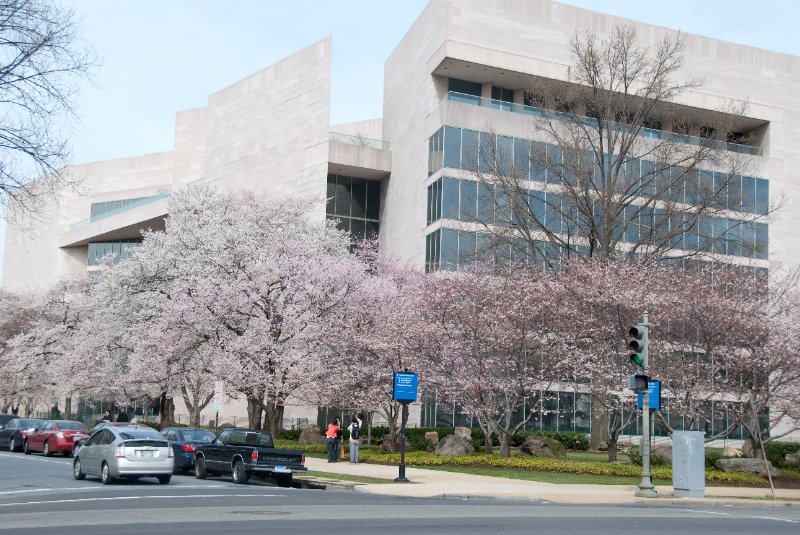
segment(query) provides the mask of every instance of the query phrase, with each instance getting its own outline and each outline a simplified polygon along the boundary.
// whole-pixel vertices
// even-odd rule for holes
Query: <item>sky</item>
[[[76,103],[80,121],[72,127],[73,164],[172,150],[175,111],[205,106],[208,95],[330,35],[333,36],[332,124],[380,117],[382,113],[384,61],[425,6],[428,0],[62,0],[64,6],[71,6],[81,20],[82,36],[102,60],[92,84],[84,86]],[[800,17],[800,2],[793,0],[762,0],[758,2],[735,0],[562,0],[568,4],[680,30],[800,56],[800,42],[796,37],[796,22]],[[3,250],[6,229],[0,220],[0,258]]]

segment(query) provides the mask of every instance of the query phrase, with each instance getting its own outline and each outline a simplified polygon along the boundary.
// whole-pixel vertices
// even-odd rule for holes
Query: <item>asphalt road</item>
[[[290,533],[407,534],[411,533],[438,534],[542,533],[564,535],[573,533],[602,535],[626,533],[669,534],[682,533],[723,534],[800,534],[800,508],[781,509],[642,506],[570,506],[542,503],[484,500],[408,499],[370,495],[365,493],[281,488],[257,481],[244,485],[235,485],[225,479],[213,478],[203,481],[187,476],[174,476],[170,485],[159,485],[156,480],[125,481],[105,487],[95,478],[75,482],[71,473],[71,459],[55,458],[0,452],[0,531],[11,530],[16,534],[39,533],[56,528],[59,534],[127,534],[160,533],[179,534],[226,533],[237,534]]]

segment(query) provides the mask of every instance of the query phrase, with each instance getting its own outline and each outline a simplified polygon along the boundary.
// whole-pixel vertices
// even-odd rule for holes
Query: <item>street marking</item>
[[[763,519],[769,520],[780,521],[792,523],[796,523],[800,522],[800,521],[782,518],[777,517],[757,516],[750,516],[746,518],[750,518]]]
[[[731,513],[721,512],[717,512],[702,510],[693,510],[687,509],[684,511],[691,512],[700,513],[716,515],[726,515],[730,517]]]
[[[54,504],[63,503],[72,503],[96,501],[113,501],[138,500],[155,498],[176,499],[218,498],[223,497],[286,497],[282,495],[266,494],[199,494],[195,495],[176,496],[170,495],[149,495],[93,498],[83,498],[56,500],[49,500],[22,502],[5,504],[0,504],[0,507],[27,505]]]
[[[72,463],[66,459],[61,460],[59,459],[52,459],[40,457],[26,456],[21,456],[4,453],[0,453],[0,457],[5,457],[18,459],[31,460],[60,464],[68,466]]]
[[[19,490],[11,491],[4,491],[0,492],[0,495],[16,494],[21,493],[27,493],[45,491],[53,490],[54,489],[46,488],[38,488],[36,489]]]

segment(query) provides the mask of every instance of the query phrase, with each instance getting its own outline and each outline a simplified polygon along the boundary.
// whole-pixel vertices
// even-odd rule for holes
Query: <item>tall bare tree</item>
[[[52,0],[3,0],[0,4],[0,212],[9,206],[17,217],[34,215],[48,197],[66,186],[74,186],[76,180],[60,169],[69,158],[68,122],[75,117],[74,98],[82,81],[88,79],[96,63],[94,55],[82,42],[75,13]]]
[[[530,142],[518,142],[492,133],[482,134],[466,165],[479,184],[475,191],[482,237],[476,254],[494,259],[515,258],[534,265],[555,264],[563,257],[605,259],[620,253],[633,259],[670,257],[681,258],[731,254],[760,257],[756,250],[767,209],[756,210],[755,178],[743,187],[743,175],[750,172],[757,137],[759,125],[745,118],[746,103],[731,104],[712,113],[675,104],[684,93],[701,88],[701,79],[679,80],[684,60],[681,34],[668,35],[651,47],[642,44],[631,26],[619,26],[602,38],[592,33],[575,33],[569,44],[573,59],[568,82],[533,82],[524,99],[536,117]],[[610,385],[595,384],[592,443],[595,448],[608,439],[605,397]]]

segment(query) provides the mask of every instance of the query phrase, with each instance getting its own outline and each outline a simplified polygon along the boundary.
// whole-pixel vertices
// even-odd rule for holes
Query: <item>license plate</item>
[[[272,469],[273,472],[282,473],[290,473],[292,469],[289,469],[285,466],[275,466],[273,470]]]
[[[146,451],[138,450],[136,454],[140,457],[151,457],[155,456],[153,451],[144,450]]]

